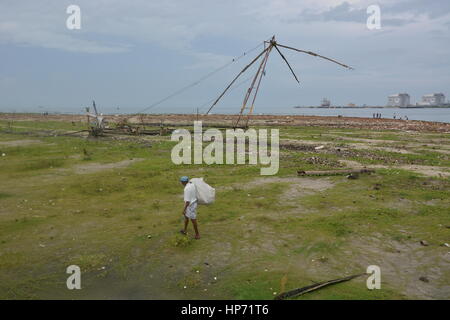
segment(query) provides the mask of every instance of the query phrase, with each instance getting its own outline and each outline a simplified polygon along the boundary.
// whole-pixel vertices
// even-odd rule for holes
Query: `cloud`
[[[344,95],[347,84],[340,80],[345,78],[352,91],[361,91],[372,86],[381,88],[389,77],[389,92],[393,83],[397,82],[399,87],[413,77],[417,77],[417,81],[425,81],[420,75],[432,71],[434,77],[445,84],[449,74],[446,60],[450,53],[449,38],[450,1],[446,0],[425,1],[413,0],[246,0],[209,1],[205,0],[171,0],[159,1],[137,0],[39,0],[1,0],[0,5],[0,44],[13,52],[16,47],[50,48],[54,50],[36,51],[52,62],[41,67],[40,78],[59,72],[51,59],[65,59],[63,52],[67,52],[73,67],[73,79],[80,72],[80,85],[73,80],[67,88],[78,88],[80,97],[92,95],[93,87],[97,96],[101,95],[99,87],[104,86],[104,100],[110,99],[112,104],[123,98],[123,106],[132,100],[137,106],[144,101],[160,99],[159,94],[169,93],[223,65],[246,50],[275,34],[280,43],[320,53],[356,67],[355,71],[347,72],[329,62],[287,50],[282,50],[302,80],[301,88],[290,78],[289,71],[277,55],[270,58],[265,83],[272,94],[277,93],[284,98],[294,100],[298,98],[298,90],[302,90],[305,100],[314,89],[320,93],[321,88],[342,85],[338,94]],[[258,51],[254,51],[222,74],[218,74],[205,84],[205,90],[192,95],[192,102],[206,92],[218,92]],[[80,5],[82,17],[81,30],[66,30],[66,7],[71,4]],[[32,83],[33,69],[17,75],[21,59],[10,54],[11,67],[8,72],[17,79],[15,86],[21,91],[20,84]],[[367,7],[375,2],[381,6],[382,30],[370,30],[366,29]],[[52,85],[62,91],[66,90],[60,81],[54,80]],[[42,93],[42,88],[37,85],[35,97]],[[89,73],[92,83],[85,79],[84,73]],[[95,70],[87,69],[86,65],[96,65]],[[364,94],[373,95],[368,88]],[[188,103],[190,98],[178,102]],[[14,103],[19,97],[9,99]],[[78,95],[69,99],[74,102]],[[267,104],[272,98],[267,95]],[[51,94],[58,94],[56,88]],[[0,81],[0,86],[8,81]],[[152,90],[147,90],[150,83]]]
[[[212,56],[212,52],[198,52],[199,48],[191,44],[201,36],[230,37],[248,40],[262,29],[272,28],[279,33],[289,35],[293,33],[292,24],[302,25],[313,22],[334,22],[342,24],[356,23],[363,27],[367,18],[366,8],[373,1],[365,0],[326,0],[322,1],[308,0],[257,0],[217,2],[197,0],[185,1],[168,0],[164,1],[153,1],[137,0],[130,2],[117,0],[101,1],[78,0],[82,15],[82,30],[68,31],[64,25],[67,18],[66,8],[72,1],[54,1],[50,0],[34,1],[18,1],[5,0],[0,5],[0,42],[57,49],[75,52],[100,53],[114,53],[127,51],[140,44],[149,44],[180,52],[193,57]],[[418,17],[425,14],[429,19],[438,18],[450,12],[450,2],[417,0],[400,1],[379,0],[382,11],[382,25],[388,27],[398,27],[417,22]],[[222,60],[223,56],[219,55],[213,59]],[[318,30],[313,34],[320,34]]]

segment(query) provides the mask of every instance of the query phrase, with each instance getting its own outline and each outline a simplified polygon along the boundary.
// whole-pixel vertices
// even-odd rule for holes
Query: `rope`
[[[207,74],[196,81],[182,88],[177,90],[171,94],[159,100],[147,107],[136,113],[142,113],[151,109],[157,106],[173,97],[178,95],[187,90],[197,85],[203,81],[209,78],[218,72],[224,69],[235,62],[236,62],[245,56],[249,53],[252,52],[260,47],[265,43],[263,42],[252,48],[250,49],[239,56],[233,59],[217,69]]]
[[[253,76],[251,76],[246,79],[240,82],[234,86],[230,88],[229,92],[234,91],[232,90],[236,89],[244,84],[253,78]],[[198,109],[200,111],[205,108],[205,107],[210,105],[216,98],[215,98],[208,100],[208,101],[201,105]]]

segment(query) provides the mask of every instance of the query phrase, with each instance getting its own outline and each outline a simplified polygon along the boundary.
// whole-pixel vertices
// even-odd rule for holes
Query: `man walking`
[[[184,225],[184,229],[180,231],[182,234],[187,235],[187,227],[190,219],[191,220],[194,228],[195,234],[195,239],[200,239],[200,235],[198,229],[196,217],[197,213],[197,202],[198,202],[196,194],[196,188],[194,184],[190,182],[188,176],[184,176],[179,179],[181,183],[184,187],[184,208],[182,213],[185,218]]]

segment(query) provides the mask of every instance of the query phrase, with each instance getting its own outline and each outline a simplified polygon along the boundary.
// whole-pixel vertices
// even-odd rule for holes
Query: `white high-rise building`
[[[422,100],[420,104],[420,105],[429,106],[440,106],[445,104],[445,95],[441,93],[435,93],[431,94],[427,94],[423,96],[422,95]]]
[[[395,107],[406,107],[410,105],[410,98],[409,94],[405,93],[398,93],[400,94],[396,94],[390,95],[388,97],[388,106]]]

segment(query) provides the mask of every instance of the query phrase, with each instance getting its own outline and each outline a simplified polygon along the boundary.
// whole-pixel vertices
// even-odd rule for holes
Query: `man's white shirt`
[[[194,184],[190,182],[188,183],[187,183],[184,189],[184,201],[189,201],[190,203],[191,204],[197,200],[196,192],[196,188]]]
[[[190,203],[188,207],[186,209],[186,217],[190,218],[191,219],[196,219],[197,199],[196,193],[197,194],[195,185],[193,183],[189,182],[190,183],[187,183],[184,189],[184,201],[189,201]]]

